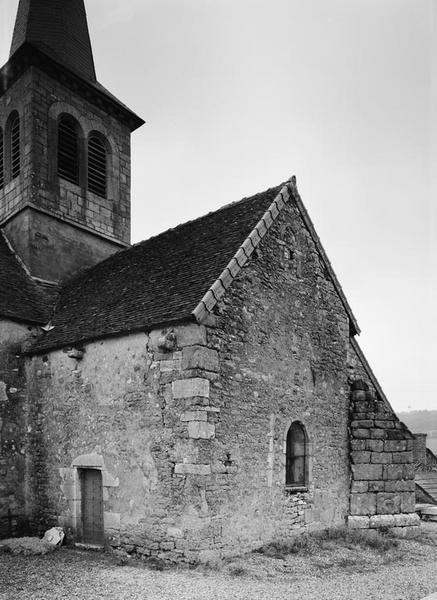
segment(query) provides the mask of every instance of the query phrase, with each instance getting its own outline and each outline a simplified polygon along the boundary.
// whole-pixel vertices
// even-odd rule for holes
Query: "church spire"
[[[95,82],[96,76],[84,4],[84,0],[19,0],[19,4],[11,47],[10,58],[26,42],[37,48],[57,62],[73,71],[88,81]]]

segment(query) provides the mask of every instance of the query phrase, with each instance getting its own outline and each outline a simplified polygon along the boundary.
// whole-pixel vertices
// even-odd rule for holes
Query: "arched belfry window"
[[[59,119],[58,130],[58,135],[57,172],[59,177],[75,184],[79,184],[79,159],[80,155],[79,130],[77,122],[70,115],[64,115]]]
[[[307,435],[304,426],[297,421],[292,423],[287,433],[286,444],[286,485],[295,486],[307,486],[308,458],[308,448]]]
[[[0,189],[2,189],[4,185],[4,148],[3,131],[1,127],[0,128]]]
[[[88,141],[88,174],[87,178],[88,182],[88,190],[101,197],[106,198],[107,196],[107,151],[105,143],[99,135],[91,134]]]
[[[14,112],[10,118],[8,129],[9,157],[10,155],[10,178],[13,179],[19,176],[20,172],[21,162],[20,135],[20,119],[18,113]]]

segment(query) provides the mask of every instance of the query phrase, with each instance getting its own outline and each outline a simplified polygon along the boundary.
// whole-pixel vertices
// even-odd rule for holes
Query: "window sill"
[[[285,485],[285,490],[288,494],[289,493],[308,492],[308,488],[307,486],[289,485]]]

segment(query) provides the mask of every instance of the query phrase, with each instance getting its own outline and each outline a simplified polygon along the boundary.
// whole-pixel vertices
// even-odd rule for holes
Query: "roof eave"
[[[107,93],[100,88],[100,84],[88,80],[54,59],[27,41],[12,55],[0,71],[0,98],[17,79],[31,66],[39,68],[46,73],[59,81],[74,92],[82,92],[87,99],[98,107],[104,110],[119,120],[127,124],[132,132],[146,122],[111,94]]]
[[[44,345],[44,337],[42,337],[24,351],[24,355],[35,356],[63,349],[63,348],[78,347],[102,340],[113,338],[117,338],[142,332],[146,333],[156,329],[173,326],[194,321],[194,317],[190,312],[185,315],[174,319],[170,318],[153,322],[147,322],[147,319],[144,324],[139,327],[134,327],[98,335],[84,337],[72,339],[70,343],[50,342]]]

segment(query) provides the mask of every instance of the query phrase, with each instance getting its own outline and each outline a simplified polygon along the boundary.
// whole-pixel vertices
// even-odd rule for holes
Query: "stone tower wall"
[[[0,192],[0,220],[11,243],[26,263],[32,274],[43,279],[58,280],[73,274],[76,270],[96,263],[130,242],[130,129],[80,95],[73,93],[59,81],[55,80],[36,67],[31,67],[0,97],[0,126],[4,126],[12,110],[17,110],[20,116],[21,170],[19,177],[9,181]],[[82,153],[79,186],[57,177],[57,124],[60,114],[69,113],[80,124]],[[108,140],[108,198],[103,198],[87,190],[85,160],[86,141],[91,132],[99,132]]]

